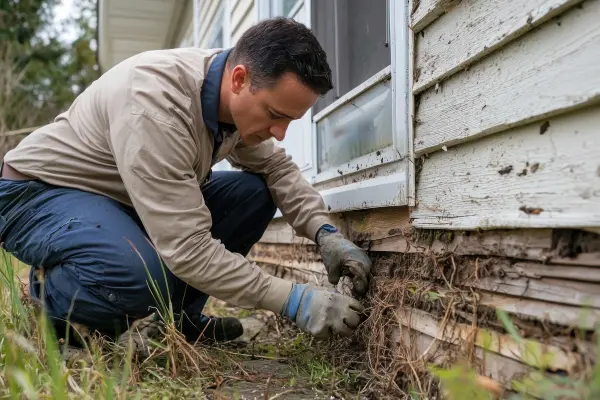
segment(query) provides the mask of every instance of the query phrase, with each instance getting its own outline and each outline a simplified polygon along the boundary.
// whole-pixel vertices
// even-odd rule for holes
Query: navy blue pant
[[[148,285],[148,272],[159,285],[163,298],[167,299],[167,285],[175,313],[199,314],[209,297],[184,283],[173,275],[163,263],[149,242],[141,222],[133,209],[109,198],[83,191],[50,185],[40,181],[15,181],[0,179],[0,239],[5,250],[32,267],[30,277],[32,297],[40,299],[41,287],[34,270],[43,267],[45,279],[43,295],[47,314],[57,324],[68,319],[111,336],[124,331],[133,320],[148,316],[157,305]],[[201,188],[213,220],[212,237],[221,240],[227,249],[245,256],[262,235],[274,215],[276,208],[264,180],[259,176],[245,172],[227,171],[215,171],[210,181]],[[143,258],[131,247],[132,242]]]

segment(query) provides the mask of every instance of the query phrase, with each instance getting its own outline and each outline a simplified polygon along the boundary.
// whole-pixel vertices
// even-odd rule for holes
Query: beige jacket
[[[104,195],[135,208],[156,248],[170,270],[178,277],[192,286],[212,296],[239,306],[263,308],[278,312],[292,287],[290,282],[271,276],[239,254],[231,253],[211,235],[211,214],[206,206],[199,186],[207,177],[212,166],[213,138],[203,122],[200,100],[200,89],[213,57],[221,51],[188,48],[146,52],[128,59],[106,72],[76,99],[68,110],[57,117],[54,122],[33,132],[5,156],[5,162],[21,172],[52,184],[80,189]],[[319,227],[330,221],[322,198],[304,178],[289,156],[270,140],[254,147],[244,146],[237,133],[225,138],[215,163],[226,157],[233,164],[264,176],[277,206],[298,234],[313,240]]]

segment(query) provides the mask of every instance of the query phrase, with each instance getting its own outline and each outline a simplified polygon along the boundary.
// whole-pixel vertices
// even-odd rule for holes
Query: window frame
[[[409,51],[408,4],[402,4],[393,0],[388,0],[388,38],[391,54],[391,64],[348,92],[314,116],[311,121],[313,168],[314,173],[311,177],[311,184],[322,184],[348,174],[372,170],[383,165],[397,164],[398,169],[395,173],[381,177],[372,178],[319,191],[332,212],[380,207],[410,205],[414,200],[414,163],[409,112],[409,104],[412,100],[409,75]],[[354,159],[342,166],[318,172],[318,160],[317,123],[345,104],[357,98],[367,90],[376,86],[388,78],[392,78],[392,102],[393,114],[392,121],[393,145],[380,150]]]
[[[320,186],[342,177],[342,182],[337,186],[319,190],[330,212],[341,212],[350,210],[394,206],[414,206],[414,161],[411,119],[409,113],[412,108],[412,98],[410,72],[411,37],[408,25],[408,3],[387,0],[388,18],[386,22],[391,64],[354,88],[318,113],[314,115],[311,107],[308,111],[310,118],[311,152],[312,158],[311,167],[302,171],[311,184]],[[392,145],[378,151],[358,157],[341,166],[318,172],[318,156],[317,123],[347,103],[357,98],[363,93],[390,77],[392,81]],[[396,170],[392,173],[350,183],[343,183],[343,177],[347,175],[372,170],[384,165]],[[311,8],[314,0],[298,0],[291,14],[294,18],[303,3],[305,7],[307,26],[311,27]],[[273,15],[271,11],[275,0],[259,2],[258,13],[259,20]],[[275,218],[283,215],[278,209]]]
[[[393,144],[377,151],[355,158],[343,165],[335,166],[321,172],[317,172],[313,177],[313,183],[322,183],[337,178],[338,176],[370,169],[376,166],[384,165],[398,161],[400,155],[395,151],[396,135],[394,122],[395,114],[392,118],[392,132]],[[392,67],[389,65],[347,93],[318,113],[312,118],[313,152],[312,150],[314,170],[318,171],[318,147],[317,137],[318,133],[317,124],[322,120],[333,113],[338,110],[344,105],[360,97],[363,93],[389,79],[392,79],[392,91],[396,85],[392,78]],[[394,98],[394,93],[392,93],[392,102]],[[394,104],[391,105],[394,110]]]

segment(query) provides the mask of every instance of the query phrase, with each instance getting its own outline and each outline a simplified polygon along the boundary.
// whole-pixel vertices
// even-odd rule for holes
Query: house
[[[387,295],[396,309],[396,323],[380,332],[390,343],[407,348],[413,356],[444,363],[450,354],[432,356],[434,348],[471,349],[480,373],[505,386],[535,366],[550,374],[580,372],[588,361],[595,362],[592,341],[575,336],[573,328],[591,332],[600,320],[600,1],[560,0],[509,1],[462,0],[360,1],[272,0],[100,0],[100,62],[104,69],[142,50],[183,46],[230,47],[256,21],[278,15],[292,17],[311,27],[326,50],[334,73],[335,89],[320,100],[301,120],[293,122],[282,144],[309,180],[322,194],[333,217],[351,239],[368,249],[376,260],[374,297]],[[327,282],[313,244],[296,236],[279,213],[250,256],[273,274],[301,281]],[[513,318],[530,351],[488,316],[496,310],[504,310]],[[384,290],[385,281],[412,282],[409,296],[392,296]],[[553,355],[541,364],[542,353]],[[231,168],[225,161],[214,168]]]

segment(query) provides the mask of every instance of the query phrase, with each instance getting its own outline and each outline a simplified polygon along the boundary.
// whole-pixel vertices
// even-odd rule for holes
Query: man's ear
[[[248,69],[243,65],[236,65],[233,69],[231,73],[231,91],[236,94],[238,94],[243,90],[245,86],[249,84],[249,76]]]

